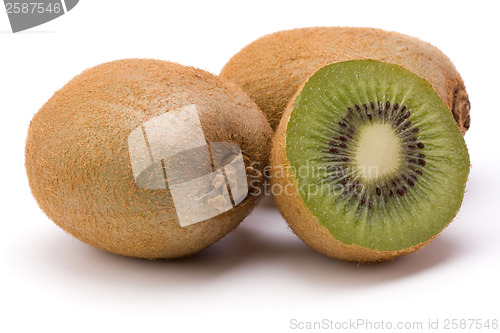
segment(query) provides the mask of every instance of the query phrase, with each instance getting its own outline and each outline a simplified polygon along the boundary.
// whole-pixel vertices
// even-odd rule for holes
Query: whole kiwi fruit
[[[276,32],[260,38],[248,45],[230,59],[221,71],[220,75],[238,85],[252,98],[266,115],[273,129],[277,127],[282,115],[290,100],[305,81],[320,68],[336,62],[361,59],[369,59],[382,61],[399,65],[415,73],[428,81],[452,113],[455,120],[463,135],[470,127],[470,104],[463,80],[447,56],[438,49],[427,42],[399,33],[370,28],[336,27],[319,27],[317,28],[305,28]]]
[[[280,122],[274,138],[271,155],[272,177],[272,192],[279,210],[292,229],[304,242],[325,255],[349,261],[364,262],[383,261],[413,252],[427,244],[443,230],[457,214],[462,202],[470,165],[468,152],[462,135],[447,107],[428,81],[398,65],[372,60],[350,60],[325,66],[312,75],[293,97]]]
[[[145,59],[125,59],[102,64],[81,73],[54,94],[36,114],[30,124],[26,142],[25,165],[32,193],[42,210],[60,227],[77,238],[95,247],[122,255],[149,259],[185,257],[198,252],[221,238],[236,227],[246,217],[262,196],[263,177],[260,169],[268,164],[270,146],[273,133],[265,117],[252,100],[235,85],[205,71],[165,61]],[[140,134],[151,129],[151,120],[171,114],[169,128],[156,128],[159,138],[169,133],[181,133],[185,141],[176,144],[189,146],[190,137],[189,128],[181,126],[183,119],[177,119],[177,110],[195,107],[207,145],[200,147],[206,150],[214,142],[231,143],[240,148],[245,172],[244,181],[253,183],[248,188],[248,194],[240,203],[232,202],[231,208],[200,222],[184,226],[180,225],[168,177],[161,178],[165,186],[139,186],[132,166],[134,162],[131,155],[130,136],[133,131]],[[177,170],[196,171],[196,165],[177,165]],[[168,141],[154,143],[162,149],[168,149]],[[217,182],[222,184],[229,176],[227,171]],[[201,153],[195,149],[189,155],[198,158]],[[150,154],[156,153],[150,140],[148,144]],[[160,161],[164,163],[178,161],[173,159]],[[216,206],[218,196],[212,203]],[[155,171],[166,172],[160,168]]]

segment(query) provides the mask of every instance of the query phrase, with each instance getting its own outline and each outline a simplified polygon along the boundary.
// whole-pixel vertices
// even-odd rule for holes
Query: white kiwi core
[[[360,133],[355,150],[355,163],[357,170],[364,180],[374,180],[394,172],[400,167],[401,145],[399,138],[390,124],[371,124],[359,129]]]

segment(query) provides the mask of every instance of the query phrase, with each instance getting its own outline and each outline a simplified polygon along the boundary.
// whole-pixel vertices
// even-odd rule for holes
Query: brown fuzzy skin
[[[406,68],[429,81],[435,90],[451,111],[463,135],[470,127],[470,104],[463,80],[447,56],[431,44],[403,34],[370,28],[322,27],[318,28],[306,28],[277,32],[260,38],[247,46],[231,58],[221,71],[220,75],[238,85],[252,98],[266,115],[273,129],[277,127],[285,108],[298,89],[311,75],[324,66],[341,61],[364,59],[372,59],[396,64]]]
[[[258,171],[250,167],[250,161],[263,168],[268,164],[269,150],[273,133],[265,117],[251,99],[236,86],[202,70],[163,61],[139,59],[128,59],[103,64],[83,72],[58,91],[37,113],[30,124],[25,150],[26,168],[32,192],[42,210],[59,226],[77,238],[91,245],[117,254],[150,259],[183,257],[194,254],[218,240],[236,227],[250,212],[262,196],[256,187],[249,187],[249,196],[235,208],[211,219],[185,227],[179,226],[169,190],[140,189],[135,183],[130,162],[127,139],[131,131],[146,121],[166,112],[192,104],[197,106],[202,126],[208,142],[234,142],[241,148],[248,170]]]
[[[294,233],[305,243],[315,250],[327,256],[347,261],[352,261],[361,263],[376,262],[390,260],[403,255],[411,253],[423,247],[432,241],[437,235],[425,242],[405,249],[394,251],[381,251],[362,247],[355,244],[347,244],[340,241],[334,237],[328,229],[320,224],[317,219],[305,205],[298,191],[297,183],[290,164],[287,157],[286,142],[286,131],[288,123],[293,107],[293,102],[288,106],[276,131],[271,152],[271,187],[273,191],[274,200],[280,212]]]

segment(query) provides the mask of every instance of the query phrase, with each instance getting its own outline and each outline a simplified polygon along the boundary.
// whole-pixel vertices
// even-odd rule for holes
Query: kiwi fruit
[[[313,74],[324,66],[341,61],[364,59],[378,60],[402,66],[427,80],[451,111],[463,135],[470,126],[470,104],[463,80],[447,56],[435,47],[421,40],[399,33],[369,28],[331,27],[321,27],[317,28],[304,28],[278,32],[262,37],[247,46],[231,58],[219,74],[243,88],[266,115],[272,127],[276,128],[287,105],[301,85]]]
[[[77,238],[95,247],[122,255],[149,259],[185,257],[194,254],[215,242],[232,230],[246,217],[262,196],[264,183],[261,171],[269,162],[269,153],[273,132],[263,114],[249,97],[233,84],[202,70],[164,61],[145,59],[125,59],[102,64],[81,73],[54,94],[36,114],[30,124],[26,141],[25,164],[32,193],[42,210],[60,227]],[[219,214],[186,226],[180,226],[169,179],[161,178],[162,186],[138,186],[139,181],[144,184],[150,170],[135,179],[131,149],[129,143],[132,131],[144,131],[145,123],[171,113],[173,121],[168,128],[159,127],[161,133],[180,133],[184,139],[176,145],[188,145],[190,133],[190,128],[177,126],[183,122],[175,111],[194,106],[207,144],[214,151],[215,143],[230,143],[240,148],[245,181],[253,183],[248,188],[248,195],[240,202],[222,208]],[[178,169],[195,172],[197,165],[178,164]],[[229,174],[214,179],[214,186],[220,186]],[[222,198],[214,197],[211,203],[217,208]],[[156,144],[168,149],[169,142],[160,140]],[[195,149],[189,153],[196,158],[202,154]],[[171,158],[176,163],[183,163],[181,159]]]
[[[349,261],[368,262],[388,260],[421,248],[440,233],[455,217],[461,205],[470,168],[469,155],[462,135],[446,105],[428,81],[401,66],[374,60],[352,60],[328,65],[314,73],[292,99],[284,114],[276,132],[271,153],[272,189],[276,204],[293,231],[308,245],[325,255]]]

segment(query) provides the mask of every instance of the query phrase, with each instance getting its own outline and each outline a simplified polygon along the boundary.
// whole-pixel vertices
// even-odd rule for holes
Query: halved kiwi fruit
[[[266,115],[273,129],[277,127],[282,115],[290,100],[305,81],[322,67],[337,62],[362,59],[372,59],[400,65],[420,76],[428,81],[452,113],[463,135],[470,126],[470,104],[463,80],[448,57],[435,47],[425,41],[399,33],[370,28],[336,27],[319,27],[317,28],[305,28],[276,32],[260,38],[248,45],[230,59],[221,71],[220,75],[238,85],[251,97]]]
[[[77,238],[91,245],[117,254],[150,259],[183,257],[194,254],[218,240],[232,230],[246,217],[262,196],[262,173],[258,171],[268,164],[272,131],[263,114],[249,97],[233,84],[202,70],[164,61],[145,59],[126,59],[103,64],[87,70],[73,79],[53,95],[34,117],[30,125],[26,145],[26,170],[33,195],[44,212],[59,226]],[[221,145],[236,147],[235,152],[240,153],[248,173],[243,173],[243,181],[252,182],[244,201],[235,202],[234,191],[230,202],[221,196],[208,197],[194,196],[188,198],[193,207],[204,200],[215,209],[220,210],[195,224],[182,226],[171,188],[187,183],[174,182],[167,174],[165,165],[174,164],[175,171],[182,175],[200,173],[199,163],[188,163],[178,154],[160,160],[152,157],[158,153],[189,147],[194,149],[182,150],[211,170],[206,175],[214,175],[211,186],[222,191],[231,177],[224,154],[215,159],[216,152],[221,151]],[[221,161],[225,171],[215,174],[212,169],[219,169],[215,160]],[[194,110],[197,116],[187,121],[187,109]],[[202,143],[197,146],[190,144],[196,140]],[[144,171],[139,167],[150,165]],[[133,168],[138,165],[140,174]],[[195,212],[185,208],[188,214]]]
[[[469,156],[464,140],[448,108],[426,80],[400,66],[373,60],[354,60],[328,65],[312,75],[287,108],[276,133],[271,155],[273,193],[278,207],[294,232],[311,247],[326,255],[342,259],[362,262],[386,260],[411,252],[425,245],[445,228],[455,216],[461,205],[469,170]]]

